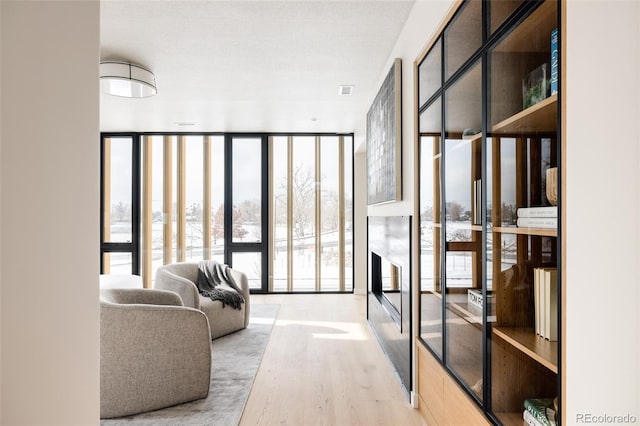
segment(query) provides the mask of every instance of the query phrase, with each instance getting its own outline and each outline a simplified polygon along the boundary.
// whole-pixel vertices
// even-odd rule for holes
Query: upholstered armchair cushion
[[[125,416],[166,407],[206,397],[209,391],[211,368],[211,349],[209,325],[206,316],[199,310],[183,306],[180,297],[173,292],[145,289],[121,289],[117,290],[101,290],[101,357],[100,362],[101,396],[100,418],[109,418]]]
[[[154,285],[154,289],[173,291],[180,296],[185,306],[192,307],[203,311],[209,320],[212,339],[219,337],[244,328],[248,325],[250,310],[250,294],[248,280],[246,274],[231,268],[230,274],[240,289],[245,301],[239,311],[229,306],[225,306],[219,301],[213,301],[207,297],[200,295],[196,284],[198,275],[198,262],[184,262],[164,265],[157,269]]]

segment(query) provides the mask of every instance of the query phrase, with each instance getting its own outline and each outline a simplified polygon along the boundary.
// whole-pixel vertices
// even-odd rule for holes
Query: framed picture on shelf
[[[402,199],[401,125],[401,59],[395,59],[394,63],[376,96],[367,114],[366,148],[367,158],[367,181],[368,205],[398,201]]]

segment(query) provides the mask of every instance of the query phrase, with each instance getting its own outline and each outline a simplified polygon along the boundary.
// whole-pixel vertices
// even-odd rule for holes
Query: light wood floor
[[[366,296],[346,294],[326,295],[252,295],[251,303],[280,304],[280,310],[241,420],[241,425],[408,425],[425,425],[418,411],[412,408],[393,370],[366,321]]]

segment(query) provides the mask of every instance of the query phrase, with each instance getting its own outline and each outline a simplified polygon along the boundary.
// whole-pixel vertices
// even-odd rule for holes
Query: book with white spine
[[[541,207],[535,207],[517,208],[517,216],[520,218],[529,218],[533,217],[546,218],[546,217],[553,218],[557,218],[557,206],[545,206]]]
[[[517,227],[541,228],[553,229],[557,228],[557,218],[551,217],[522,217],[517,219]]]

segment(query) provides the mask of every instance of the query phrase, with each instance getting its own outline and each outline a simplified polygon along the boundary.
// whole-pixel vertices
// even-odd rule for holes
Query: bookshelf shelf
[[[508,327],[494,327],[492,332],[534,360],[547,368],[552,372],[557,374],[558,368],[557,356],[558,350],[558,342],[551,342],[536,335],[532,328]]]
[[[495,415],[506,425],[521,425],[526,424],[523,420],[523,412],[499,412]]]
[[[532,235],[536,236],[557,237],[557,229],[532,228],[522,227],[493,227],[492,229],[494,233],[514,234],[519,235]]]
[[[450,302],[448,305],[450,310],[459,317],[463,319],[469,323],[481,328],[482,324],[482,313],[480,312],[473,314],[470,310],[468,304],[463,302],[461,303]]]
[[[482,310],[475,306],[471,305],[465,301],[458,302],[448,302],[449,309],[459,317],[463,319],[469,323],[478,326],[480,329],[482,326]],[[495,317],[490,315],[489,322],[495,322]]]
[[[550,133],[556,131],[558,95],[553,95],[526,109],[500,122],[493,126],[492,131],[493,135],[507,134],[512,135],[535,133]]]
[[[482,133],[475,133],[477,134],[466,136],[462,136],[463,140],[471,142],[475,142],[480,141],[483,135]]]

